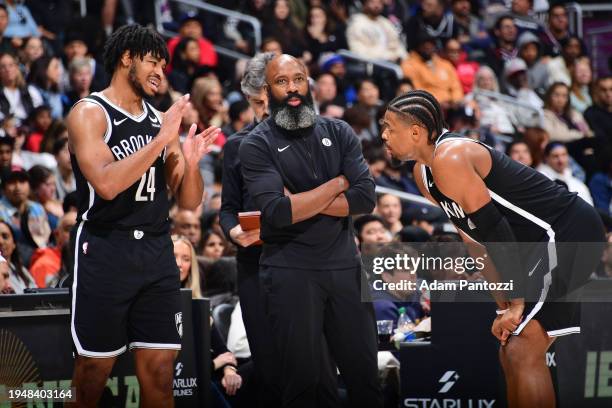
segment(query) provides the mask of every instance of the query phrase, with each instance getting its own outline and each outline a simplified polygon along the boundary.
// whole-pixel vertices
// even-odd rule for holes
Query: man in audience
[[[540,95],[544,95],[546,91],[548,82],[548,76],[547,63],[548,59],[541,58],[541,49],[540,41],[537,36],[530,31],[526,31],[520,35],[517,41],[518,56],[525,61],[527,68],[528,83],[530,88]]]
[[[411,51],[408,58],[402,62],[402,69],[406,77],[410,78],[416,89],[423,89],[433,94],[440,103],[442,107],[447,109],[459,106],[462,102],[464,97],[463,89],[458,77],[455,69],[451,63],[443,59],[437,55],[436,41],[433,37],[426,33],[420,33],[415,43],[415,49]]]
[[[331,102],[323,102],[319,107],[319,112],[321,116],[331,118],[342,119],[345,112],[345,110],[343,106],[338,105]]]
[[[404,32],[406,35],[408,49],[413,50],[418,47],[419,40],[424,33],[433,38],[437,48],[441,49],[447,39],[458,37],[458,33],[452,14],[445,14],[445,4],[443,0],[423,0],[421,3],[421,9],[404,24]]]
[[[512,159],[530,167],[533,163],[532,156],[528,146],[523,140],[517,140],[519,141],[514,141],[507,146],[506,152]]]
[[[570,192],[575,192],[585,201],[593,206],[593,201],[590,193],[586,185],[580,180],[573,176],[569,164],[569,155],[566,147],[562,143],[556,142],[551,142],[546,147],[544,153],[544,162],[537,167],[537,170],[551,179],[567,187]]]
[[[401,221],[402,213],[402,207],[400,198],[395,195],[389,194],[383,194],[378,196],[377,201],[377,211],[386,223],[391,233],[394,235],[403,229],[403,225]]]
[[[29,261],[32,251],[37,248],[43,248],[47,246],[49,236],[51,232],[46,213],[41,204],[28,199],[30,194],[29,176],[26,171],[20,170],[18,171],[13,171],[6,176],[2,186],[3,196],[0,200],[0,218],[11,226],[15,232],[15,238],[18,244],[20,244],[19,249],[23,259]]]
[[[362,12],[354,14],[350,19],[348,23],[346,35],[350,50],[359,55],[371,59],[380,59],[395,62],[404,58],[406,54],[405,49],[401,41],[398,33],[393,25],[387,18],[382,15],[383,9],[383,0],[365,0],[362,8]]]
[[[359,241],[360,245],[375,244],[379,244],[391,242],[393,237],[391,232],[387,227],[384,219],[379,216],[372,214],[367,214],[355,219],[354,224],[356,235]]]
[[[199,65],[203,65],[211,67],[216,67],[218,63],[218,57],[213,44],[203,36],[203,29],[202,24],[196,14],[186,14],[180,19],[179,35],[174,37],[168,41],[168,48],[171,58],[172,58],[174,50],[182,38],[191,37],[197,39],[200,49],[200,58]]]
[[[533,17],[533,0],[512,0],[511,7],[511,14],[514,19],[515,24],[520,33],[528,31],[538,36],[542,36],[544,33],[544,27],[537,19]]]
[[[58,275],[62,266],[62,252],[69,241],[71,230],[76,223],[76,218],[77,214],[74,210],[63,215],[53,233],[55,241],[55,246],[51,247],[41,248],[36,249],[32,256],[29,270],[39,288],[49,287],[49,283],[53,281]]]
[[[481,19],[471,13],[471,4],[469,0],[451,0],[453,20],[456,27],[457,40],[470,51],[474,49],[484,49],[490,45],[490,38],[485,28],[484,23]]]
[[[195,248],[199,248],[202,233],[201,228],[201,220],[195,215],[194,211],[179,208],[173,218],[172,227],[172,234],[182,235],[188,238],[194,247]]]
[[[518,31],[512,17],[508,15],[503,15],[496,20],[493,31],[495,38],[495,47],[488,51],[485,63],[493,69],[498,77],[501,77],[505,63],[510,60],[516,57],[518,53],[516,46]]]
[[[545,47],[545,55],[556,56],[560,55],[561,47],[560,42],[570,37],[568,13],[563,3],[557,3],[550,6],[548,13],[548,32],[552,35],[544,37],[546,38]]]
[[[228,137],[235,133],[239,131],[252,122],[254,117],[253,111],[249,104],[246,100],[240,99],[231,104],[229,108],[229,115],[230,123],[223,128],[222,129],[223,134]]]
[[[91,91],[99,91],[103,89],[108,85],[109,79],[104,69],[103,64],[99,63],[95,58],[89,56],[89,49],[84,34],[73,28],[66,35],[63,50],[65,58],[65,63],[62,75],[62,84],[65,88],[70,86],[69,71],[66,67],[70,67],[71,63],[78,58],[86,58],[91,68]]]
[[[535,109],[541,110],[543,107],[543,102],[539,96],[529,87],[527,70],[528,68],[524,60],[516,58],[507,62],[504,69],[504,76],[506,84],[506,93],[511,96],[516,98],[521,102],[531,105]]]
[[[570,36],[560,41],[561,47],[561,55],[551,59],[548,64],[548,86],[556,82],[562,82],[571,87],[571,75],[569,69],[579,57],[583,57],[586,54],[584,45],[580,39],[576,36]]]
[[[612,147],[612,76],[606,76],[596,80],[594,88],[594,105],[586,109],[584,116],[589,126],[593,131],[597,140],[598,146],[595,153],[598,156]]]
[[[12,158],[14,147],[15,139],[9,136],[0,137],[0,177],[3,179],[12,169]]]

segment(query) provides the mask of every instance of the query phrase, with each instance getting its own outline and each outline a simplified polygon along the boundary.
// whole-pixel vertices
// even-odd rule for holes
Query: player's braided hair
[[[427,129],[428,133],[428,140],[430,144],[434,144],[437,137],[442,133],[445,126],[446,126],[441,108],[437,100],[428,92],[421,90],[416,90],[408,92],[393,99],[388,105],[388,109],[399,114],[411,123],[415,123]]]
[[[113,33],[106,43],[104,49],[104,66],[107,73],[112,76],[124,52],[128,50],[132,57],[142,59],[150,52],[154,58],[164,59],[169,63],[169,54],[166,44],[161,36],[155,30],[136,24],[132,24],[123,26]]]

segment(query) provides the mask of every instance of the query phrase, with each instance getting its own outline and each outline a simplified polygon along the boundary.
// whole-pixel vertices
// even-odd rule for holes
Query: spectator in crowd
[[[387,161],[384,150],[382,147],[370,145],[368,146],[364,146],[363,151],[364,157],[368,165],[372,177],[376,180],[382,175],[385,168],[387,164]]]
[[[56,199],[56,182],[55,177],[52,171],[45,167],[40,165],[36,165],[29,169],[28,173],[30,178],[30,182],[32,194],[31,195],[33,200],[44,207],[51,230],[55,230],[59,221],[59,219],[63,214],[62,203]]]
[[[445,5],[443,0],[423,0],[419,11],[406,22],[404,26],[404,32],[406,36],[407,48],[411,50],[418,48],[421,37],[425,34],[432,38],[437,48],[441,49],[446,41],[451,38],[456,38],[458,35],[458,26],[454,24],[453,14],[449,13],[445,14]]]
[[[20,64],[20,68],[26,77],[30,72],[32,63],[36,60],[44,56],[45,52],[42,40],[38,37],[30,37],[25,39],[19,53]]]
[[[405,212],[405,224],[410,226],[419,228],[424,231],[430,236],[434,234],[436,224],[441,224],[448,220],[443,210],[437,207],[429,206],[412,206]]]
[[[46,247],[51,231],[45,210],[42,205],[28,199],[30,194],[30,179],[28,173],[24,171],[14,171],[9,173],[3,182],[3,196],[0,200],[0,218],[11,225],[15,233],[15,237],[18,242],[32,249]],[[29,256],[24,256],[23,259],[29,259]],[[23,255],[29,255],[24,251]]]
[[[323,53],[319,59],[319,68],[322,73],[329,73],[335,77],[338,97],[348,105],[356,101],[356,90],[348,77],[344,59],[340,54],[327,53]]]
[[[488,95],[479,94],[479,90],[496,93],[500,92],[499,84],[494,71],[489,67],[483,64],[476,73],[474,82],[473,93],[466,96],[466,102],[475,101],[480,112],[480,122],[481,126],[488,127],[493,133],[511,135],[515,134],[515,128],[513,124],[513,117],[507,108],[496,98]]]
[[[350,125],[358,139],[362,142],[369,142],[375,140],[371,130],[372,122],[369,110],[362,105],[356,104],[345,110],[342,116],[342,120],[343,120]]]
[[[410,52],[409,57],[402,62],[401,66],[405,76],[410,78],[415,88],[425,90],[431,93],[440,103],[443,109],[454,108],[462,103],[464,95],[463,90],[455,69],[451,63],[441,58],[437,54],[436,42],[433,37],[426,33],[421,33],[414,43],[416,48]]]
[[[61,43],[63,39],[63,34],[66,27],[70,25],[74,9],[73,8],[70,0],[52,0],[50,1],[27,1],[28,6],[40,32],[41,36],[56,55],[61,48]]]
[[[331,118],[342,119],[344,115],[345,111],[344,106],[337,105],[331,102],[325,102],[319,106],[319,112],[321,116]]]
[[[593,102],[590,93],[590,89],[592,78],[592,71],[589,58],[578,58],[570,68],[571,78],[572,78],[570,98],[571,107],[581,114],[583,114],[587,108],[591,106]]]
[[[197,40],[191,37],[183,37],[178,43],[175,49],[172,59],[172,70],[167,77],[170,84],[175,91],[183,94],[188,93],[193,81],[194,76],[200,64],[200,48]]]
[[[561,49],[561,43],[570,37],[568,13],[563,3],[558,3],[550,6],[548,13],[548,32],[552,35],[546,37],[548,41],[546,45],[546,55],[555,56],[559,56]]]
[[[8,37],[16,39],[21,39],[29,37],[40,37],[40,32],[37,25],[32,16],[28,7],[20,1],[16,0],[5,0],[5,4],[8,11],[9,22],[5,34]]]
[[[295,25],[291,17],[291,6],[289,0],[272,0],[269,11],[270,13],[264,21],[263,30],[264,37],[275,37],[280,43],[282,48],[282,52],[290,54],[298,58],[302,58],[307,63],[312,59],[312,55],[306,48],[306,44],[303,36],[303,32]]]
[[[277,38],[273,37],[267,37],[263,39],[261,47],[261,52],[264,53],[271,52],[275,54],[276,55],[281,55],[283,52],[282,44],[281,43]]]
[[[402,206],[399,197],[391,194],[383,194],[378,196],[377,201],[377,211],[387,224],[390,231],[394,235],[403,229],[403,225],[401,221],[402,213]]]
[[[198,264],[196,261],[196,254],[193,246],[191,242],[187,237],[180,235],[172,235],[171,238],[174,245],[174,253],[179,271],[179,279],[181,283],[181,287],[191,289],[193,299],[198,299],[202,298],[202,292],[200,288],[200,276]]]
[[[49,287],[51,283],[58,280],[62,268],[68,269],[68,265],[63,265],[62,258],[63,251],[67,251],[70,237],[70,232],[76,223],[77,214],[75,210],[62,215],[53,231],[55,246],[36,249],[32,256],[30,267],[30,272],[39,288]]]
[[[48,57],[44,56],[39,58],[32,63],[30,72],[28,76],[28,83],[36,87],[42,97],[43,103],[51,108],[51,116],[55,119],[61,119],[63,116],[63,96],[59,88],[61,77],[61,68],[60,59],[53,57]]]
[[[549,133],[551,141],[558,141],[566,143],[582,139],[586,137],[592,137],[593,133],[580,113],[571,107],[569,95],[570,90],[568,86],[562,82],[552,83],[545,96],[544,125],[544,129]]]
[[[53,145],[52,153],[58,166],[54,167],[54,171],[56,182],[56,191],[58,200],[62,201],[67,194],[76,190],[76,182],[71,163],[67,137],[58,139]]]
[[[384,219],[377,215],[371,214],[367,214],[355,219],[354,224],[356,235],[359,241],[360,246],[371,244],[382,244],[391,242],[393,237],[391,232],[387,227]]]
[[[528,145],[524,141],[520,140],[517,140],[512,142],[507,146],[506,153],[510,158],[523,164],[526,166],[531,167],[533,163],[532,156]]]
[[[64,122],[60,120],[55,121],[51,121],[49,128],[45,132],[42,140],[40,146],[40,152],[44,153],[53,154],[53,147],[56,141],[60,139],[68,139],[68,133],[67,128]]]
[[[381,280],[386,283],[396,283],[390,287],[402,289],[385,289],[375,286],[372,292],[372,297],[375,314],[377,320],[392,320],[395,328],[399,317],[399,308],[403,307],[411,321],[416,323],[425,317],[425,313],[420,303],[420,291],[408,289],[408,285],[399,285],[403,282],[412,282],[416,285],[418,271],[410,269],[397,268],[399,269],[385,269],[380,275],[375,278]],[[406,255],[412,258],[419,256],[416,250],[412,248],[399,248],[383,248],[377,256],[387,257],[395,257],[399,252],[400,255]]]
[[[551,142],[546,146],[544,153],[544,162],[537,167],[537,170],[548,177],[552,180],[558,182],[567,187],[570,192],[575,192],[584,200],[593,206],[593,201],[590,193],[586,185],[581,181],[572,175],[570,164],[570,159],[567,148],[561,142]]]
[[[324,103],[333,103],[344,107],[345,103],[343,96],[338,94],[338,90],[335,77],[329,73],[322,73],[316,78],[314,95],[315,103],[320,107]]]
[[[17,125],[26,120],[34,108],[41,105],[43,101],[39,91],[34,86],[26,84],[18,68],[16,58],[10,54],[2,54],[0,57],[0,79],[2,92],[0,92],[0,111],[4,117],[10,114],[15,117]]]
[[[64,58],[64,67],[68,66],[68,69],[62,69],[63,75],[62,83],[64,88],[68,88],[70,85],[69,72],[72,61],[78,58],[86,58],[91,68],[92,79],[91,82],[91,91],[99,91],[103,89],[108,85],[109,79],[107,74],[104,69],[103,64],[99,63],[94,57],[89,55],[89,48],[83,34],[77,30],[74,29],[67,32],[64,42],[63,52]]]
[[[253,110],[247,101],[242,98],[231,104],[229,108],[229,115],[230,123],[222,129],[223,134],[227,135],[228,137],[244,128],[246,126],[253,122],[254,118],[254,114]]]
[[[451,0],[454,28],[456,31],[456,39],[465,47],[469,50],[480,49],[484,49],[490,46],[491,41],[484,25],[483,21],[471,13],[471,4],[469,0]]]
[[[17,243],[13,229],[10,224],[3,220],[0,220],[0,252],[5,259],[9,262],[9,286],[13,289],[15,294],[22,294],[26,288],[36,288],[37,286],[34,279],[23,264],[19,251],[17,249]]]
[[[5,35],[6,31],[9,21],[8,17],[8,13],[6,5],[0,3],[0,54],[8,53],[15,54],[15,48],[10,38]]]
[[[207,230],[204,234],[202,238],[202,254],[203,256],[212,260],[218,260],[223,256],[227,246],[225,239],[223,235],[217,231],[211,230]]]
[[[603,214],[607,216],[612,216],[612,152],[609,150],[602,155],[602,162],[601,171],[594,173],[588,185],[593,198],[594,206]]]
[[[357,86],[357,106],[363,107],[368,112],[369,122],[368,130],[370,134],[368,140],[372,140],[378,137],[378,124],[376,120],[377,113],[382,105],[382,101],[380,99],[380,94],[378,86],[371,79],[363,79]]]
[[[306,25],[304,31],[304,36],[306,45],[306,49],[310,51],[313,61],[318,61],[321,54],[325,52],[334,52],[339,49],[347,48],[345,32],[346,26],[335,24],[328,16],[328,12],[323,5],[319,6],[312,6],[309,10]]]
[[[414,85],[410,79],[408,78],[402,78],[402,79],[398,85],[395,96],[399,96],[404,94],[412,90],[414,90]]]
[[[495,41],[495,46],[486,56],[485,64],[491,67],[495,72],[498,77],[501,77],[506,62],[517,57],[518,53],[516,46],[518,31],[515,25],[514,20],[510,15],[503,15],[497,19],[493,30]]]
[[[0,138],[0,179],[2,179],[12,171],[12,159],[15,140],[13,137],[5,136]]]
[[[53,122],[53,118],[51,116],[51,108],[46,105],[41,105],[34,109],[31,114],[29,120],[29,124],[31,128],[31,132],[28,136],[24,145],[24,149],[37,153],[41,151],[41,144],[45,134]]]
[[[10,280],[10,268],[7,260],[0,254],[0,294],[14,294],[15,292],[11,285]]]
[[[561,41],[561,55],[551,59],[548,65],[548,84],[550,85],[556,82],[562,82],[569,86],[571,85],[571,75],[569,69],[577,58],[587,55],[582,43],[578,37],[574,36],[570,36]]]
[[[544,32],[544,28],[541,22],[533,16],[533,0],[512,0],[511,5],[511,14],[514,19],[515,24],[520,33],[530,32],[537,36],[542,36]]]
[[[226,118],[227,112],[222,93],[222,87],[218,79],[213,76],[197,78],[194,82],[191,94],[191,99],[194,107],[198,113],[199,121],[198,128],[204,129],[210,126],[223,127],[227,122]],[[225,141],[225,136],[221,133],[214,143],[221,147]]]
[[[394,26],[387,18],[382,15],[383,9],[383,0],[364,0],[361,13],[356,13],[352,15],[348,23],[346,36],[349,48],[353,52],[369,59],[378,59],[396,62],[403,59],[406,55],[406,51]]]
[[[467,53],[463,51],[460,42],[456,39],[449,39],[446,43],[444,50],[444,56],[454,67],[463,91],[465,95],[471,92],[473,86],[476,73],[479,68],[479,64],[474,61],[469,61]],[[461,0],[462,2],[466,2],[466,0]]]
[[[81,99],[89,95],[92,91],[92,80],[93,82],[92,68],[89,59],[84,57],[75,57],[70,63],[68,68],[69,74],[70,90],[66,93],[66,97],[64,100],[64,112],[68,112],[75,103]]]
[[[196,39],[198,42],[200,50],[200,56],[199,65],[204,65],[212,67],[216,67],[218,63],[218,57],[213,44],[203,36],[203,28],[201,23],[197,16],[193,14],[185,14],[180,21],[179,32],[178,36],[171,38],[168,42],[168,51],[172,60],[175,49],[182,38],[190,37]],[[167,70],[171,72],[171,67]]]
[[[172,234],[175,234],[183,236],[189,239],[194,248],[199,248],[202,235],[201,222],[200,220],[193,211],[185,209],[178,209],[172,218]]]
[[[506,93],[520,101],[529,105],[535,109],[541,110],[544,104],[542,100],[529,85],[527,72],[528,68],[524,60],[523,61],[520,57],[507,61],[504,70],[504,76],[506,84]]]
[[[584,116],[595,135],[597,140],[598,151],[601,152],[607,151],[612,145],[612,76],[606,76],[598,79],[595,83],[594,90],[593,106],[585,110]]]
[[[540,41],[537,36],[530,31],[524,31],[519,37],[517,41],[517,47],[519,51],[518,56],[525,61],[527,68],[528,83],[530,88],[540,95],[544,95],[548,82],[548,74],[547,65],[548,59],[541,58]]]

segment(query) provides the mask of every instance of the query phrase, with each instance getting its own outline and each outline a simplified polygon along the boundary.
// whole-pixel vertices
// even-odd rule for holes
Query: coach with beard
[[[240,146],[239,153],[245,183],[256,207],[261,211],[261,237],[264,242],[260,263],[260,279],[264,294],[265,308],[281,363],[280,376],[283,407],[316,407],[318,402],[329,399],[320,396],[319,376],[322,353],[321,337],[325,338],[347,388],[350,407],[382,407],[382,397],[377,377],[377,348],[376,325],[371,303],[361,301],[361,262],[357,251],[350,215],[370,213],[375,205],[374,183],[362,154],[359,141],[349,125],[341,121],[317,116],[309,89],[307,71],[303,64],[291,56],[281,55],[269,62],[266,69],[266,88],[268,92],[270,116],[256,127]]]

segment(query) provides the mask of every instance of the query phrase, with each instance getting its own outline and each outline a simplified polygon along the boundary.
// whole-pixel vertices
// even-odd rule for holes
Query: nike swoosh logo
[[[291,146],[292,145],[289,145],[285,146],[285,147],[281,149],[282,148],[277,148],[278,152],[282,152]]]
[[[531,270],[528,274],[528,276],[532,276],[532,275],[540,263],[541,263],[542,259],[541,257],[536,264]]]
[[[159,120],[155,117],[153,117],[149,116],[149,119],[153,122],[155,123]]]
[[[122,118],[124,119],[118,120],[114,119],[113,122],[114,125],[117,126],[124,122],[124,121],[128,119],[126,118]]]
[[[429,187],[433,187],[434,185],[433,181],[429,181],[428,179],[428,185]]]

